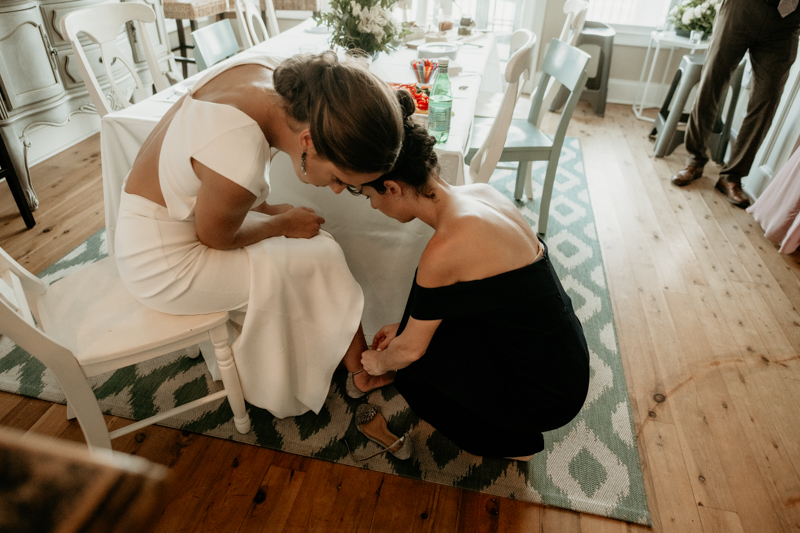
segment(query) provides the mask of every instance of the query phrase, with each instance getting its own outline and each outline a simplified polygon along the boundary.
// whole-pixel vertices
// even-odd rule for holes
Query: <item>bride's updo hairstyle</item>
[[[283,97],[288,115],[299,123],[308,124],[315,150],[323,158],[344,169],[362,173],[387,172],[392,169],[399,153],[403,137],[403,116],[396,97],[388,86],[369,71],[363,63],[356,60],[339,61],[334,51],[328,51],[315,55],[296,55],[282,62],[276,70],[273,78],[275,91]]]
[[[429,178],[434,173],[438,173],[440,169],[437,156],[434,147],[436,143],[436,139],[428,134],[426,129],[414,121],[411,117],[415,110],[414,100],[409,92],[403,89],[395,90],[402,109],[404,126],[404,136],[402,148],[393,169],[375,180],[363,185],[371,187],[381,194],[387,192],[383,182],[390,180],[402,183],[410,187],[418,194],[427,198],[433,199],[435,195],[431,192]]]

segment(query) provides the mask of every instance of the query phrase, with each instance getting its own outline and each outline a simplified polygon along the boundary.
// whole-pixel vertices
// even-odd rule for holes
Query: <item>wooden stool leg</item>
[[[176,19],[178,40],[179,40],[179,45],[180,55],[184,58],[188,57],[186,41],[185,32],[183,22],[184,21],[180,19]],[[182,61],[182,71],[184,78],[188,78],[188,65],[186,61]]]

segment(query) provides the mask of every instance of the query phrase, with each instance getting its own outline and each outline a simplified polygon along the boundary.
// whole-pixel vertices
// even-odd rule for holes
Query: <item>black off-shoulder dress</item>
[[[513,457],[534,454],[544,449],[543,433],[564,426],[579,413],[587,394],[589,381],[589,354],[582,327],[544,249],[544,256],[530,265],[489,278],[435,288],[423,288],[414,282],[398,332],[402,333],[410,316],[420,320],[442,319],[425,354],[417,361],[397,372],[394,384],[414,412],[465,451],[482,456]]]

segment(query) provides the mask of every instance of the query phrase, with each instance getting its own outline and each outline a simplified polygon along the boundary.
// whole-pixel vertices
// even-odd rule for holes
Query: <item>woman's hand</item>
[[[277,216],[281,218],[282,231],[282,235],[291,238],[310,238],[318,234],[325,219],[315,213],[313,209],[305,207],[293,207],[282,214]]]
[[[363,352],[361,360],[364,369],[370,376],[379,376],[384,374],[388,371],[381,368],[381,357],[383,353],[381,350],[368,350]]]
[[[384,325],[375,335],[371,347],[372,350],[385,350],[396,336],[399,325],[399,323],[394,323],[396,324]]]

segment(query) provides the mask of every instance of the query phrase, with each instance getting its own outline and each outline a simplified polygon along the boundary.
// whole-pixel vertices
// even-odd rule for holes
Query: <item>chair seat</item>
[[[553,144],[551,139],[540,131],[536,126],[525,119],[512,119],[508,131],[500,161],[518,161],[521,156],[526,160],[548,159]],[[473,131],[470,143],[469,152],[474,153],[479,149],[489,134],[494,122],[493,118],[475,117],[473,125]]]
[[[117,269],[115,259],[112,255],[69,275],[69,282],[54,282],[42,298],[41,326],[44,332],[72,351],[82,366],[104,363],[140,353],[192,337],[228,321],[228,312],[221,312],[203,315],[180,316],[170,315],[151,310],[133,298],[121,281]],[[141,338],[146,331],[147,340]]]
[[[220,14],[224,12],[228,9],[228,0],[165,0],[163,3],[164,16],[167,18],[181,20],[197,20],[203,18]]]

